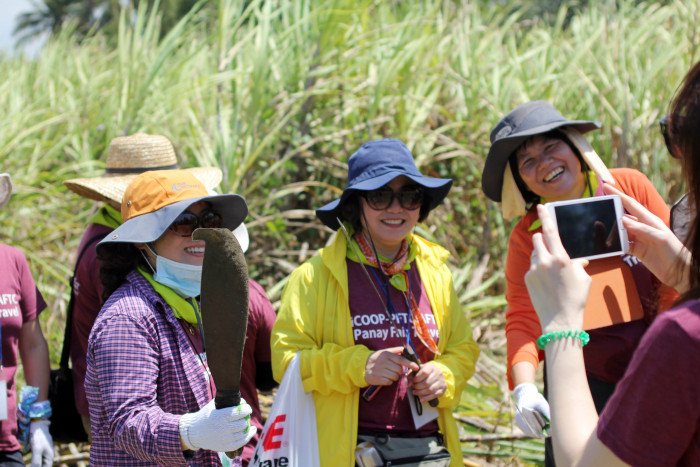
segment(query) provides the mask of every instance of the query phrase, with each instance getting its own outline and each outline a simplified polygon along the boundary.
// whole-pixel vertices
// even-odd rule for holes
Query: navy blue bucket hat
[[[501,201],[504,172],[511,154],[524,142],[533,136],[546,133],[552,130],[567,126],[575,127],[581,134],[602,127],[598,122],[579,120],[567,120],[548,102],[540,100],[534,100],[520,105],[504,116],[491,131],[490,136],[491,145],[482,174],[482,189],[487,197],[497,202]]]
[[[339,228],[336,218],[344,219],[341,212],[341,206],[350,197],[354,191],[370,191],[380,188],[399,176],[403,175],[425,188],[429,195],[431,210],[441,203],[448,193],[452,185],[452,179],[425,177],[418,171],[411,153],[404,143],[396,139],[382,139],[365,143],[348,159],[348,185],[339,199],[335,200],[316,210],[317,217],[327,226],[334,230]]]

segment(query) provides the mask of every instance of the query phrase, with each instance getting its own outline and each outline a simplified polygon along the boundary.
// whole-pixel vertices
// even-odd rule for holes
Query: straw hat
[[[0,208],[2,208],[8,201],[10,197],[12,190],[12,186],[11,179],[10,175],[6,173],[2,173],[0,176]]]
[[[98,201],[113,201],[120,204],[127,185],[138,175],[146,171],[155,170],[177,169],[178,165],[174,149],[170,141],[164,136],[139,133],[133,135],[114,138],[110,144],[105,169],[105,175],[100,177],[71,179],[63,182],[68,188],[82,197]],[[207,189],[212,189],[219,185],[222,179],[221,170],[215,167],[199,167],[185,169],[202,182]]]

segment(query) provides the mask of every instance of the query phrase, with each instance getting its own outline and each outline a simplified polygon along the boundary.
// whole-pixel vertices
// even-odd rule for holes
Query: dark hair
[[[700,237],[698,233],[698,223],[697,208],[700,204],[700,134],[698,130],[700,123],[700,61],[690,69],[684,78],[669,107],[670,137],[673,143],[678,147],[681,157],[683,171],[688,187],[691,208],[694,214],[691,218],[687,244],[692,254],[692,260],[690,274],[690,288],[683,298],[684,299],[700,297]]]
[[[526,140],[512,152],[509,158],[509,163],[514,180],[524,199],[528,207],[540,203],[540,196],[529,189],[520,175],[517,163],[517,153],[520,148],[525,148],[532,142],[535,137],[540,136],[547,139],[556,139],[565,142],[576,156],[581,164],[582,171],[588,170],[588,166],[582,157],[578,149],[560,129],[555,129],[548,132],[534,135]]]
[[[355,232],[360,232],[362,229],[361,217],[362,211],[360,199],[361,193],[360,191],[354,190],[346,200],[341,204],[340,209],[341,219],[349,222],[352,226]],[[420,208],[418,222],[423,222],[428,216],[431,210],[432,200],[429,190],[424,190],[423,201]]]
[[[104,288],[102,297],[105,302],[113,292],[118,289],[124,282],[128,273],[136,269],[139,264],[148,268],[146,261],[137,247],[131,243],[113,243],[104,245],[97,249],[97,257],[100,261],[100,271],[99,269],[100,280]]]

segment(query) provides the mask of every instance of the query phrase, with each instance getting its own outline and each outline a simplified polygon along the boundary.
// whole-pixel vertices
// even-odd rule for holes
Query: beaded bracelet
[[[589,343],[590,337],[587,332],[582,330],[578,331],[570,330],[564,330],[562,331],[557,331],[544,334],[538,338],[537,345],[540,349],[544,350],[546,345],[558,339],[562,339],[568,337],[577,338],[581,341],[582,347]]]

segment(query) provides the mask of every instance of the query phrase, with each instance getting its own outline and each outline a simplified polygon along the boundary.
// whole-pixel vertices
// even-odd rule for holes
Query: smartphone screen
[[[608,197],[598,200],[573,204],[562,204],[554,207],[560,237],[564,247],[571,258],[588,257],[602,255],[619,254],[623,253],[614,200]]]

